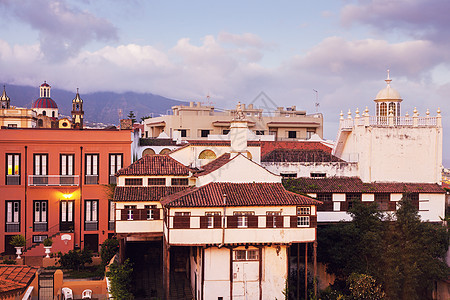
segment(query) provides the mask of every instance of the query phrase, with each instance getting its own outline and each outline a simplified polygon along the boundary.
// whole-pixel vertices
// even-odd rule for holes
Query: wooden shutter
[[[160,218],[160,209],[156,208],[154,210],[153,208],[154,220],[159,220]]]
[[[348,206],[349,202],[347,200],[344,202],[340,202],[340,211],[346,211],[348,210]]]
[[[216,228],[220,228],[222,227],[221,220],[222,219],[221,215],[216,215],[213,217],[214,226],[212,227]]]
[[[258,228],[258,216],[253,215],[249,215],[248,218],[248,228]]]
[[[273,228],[273,220],[274,216],[271,215],[267,215],[266,218],[266,228]]]
[[[389,201],[388,204],[388,210],[391,211],[396,211],[396,203],[398,202],[393,201]]]
[[[128,209],[121,209],[121,220],[127,220],[128,213]]]
[[[190,216],[174,216],[173,223],[173,228],[178,229],[183,229],[190,228]]]
[[[276,224],[277,228],[283,228],[284,226],[284,217],[282,216],[275,216]]]
[[[290,227],[292,228],[296,228],[297,226],[297,216],[290,216]]]
[[[317,227],[317,216],[315,215],[311,215],[310,218],[310,227],[315,228]]]
[[[227,228],[237,228],[237,216],[228,216],[227,219]]]
[[[208,216],[200,216],[200,228],[207,228],[208,226],[207,227],[208,223]]]
[[[133,220],[142,220],[141,217],[141,209],[133,209]]]

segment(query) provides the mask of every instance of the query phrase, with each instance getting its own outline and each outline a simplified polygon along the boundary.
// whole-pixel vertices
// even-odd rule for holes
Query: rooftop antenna
[[[318,101],[318,91],[314,89],[312,90],[315,92],[316,96],[315,104],[316,112],[317,114],[320,104]]]
[[[119,119],[122,119],[123,114],[122,113],[122,109],[118,109],[118,113]]]

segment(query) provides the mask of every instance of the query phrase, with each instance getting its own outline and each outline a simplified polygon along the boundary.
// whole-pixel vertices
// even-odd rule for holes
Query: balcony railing
[[[20,185],[20,175],[7,175],[6,178],[6,185]]]
[[[109,178],[109,184],[116,184],[117,182],[117,177],[116,179],[115,175],[110,175]]]
[[[12,223],[6,223],[6,232],[20,232],[20,224],[19,222],[16,222]]]
[[[94,231],[98,230],[98,221],[85,221],[85,231]]]
[[[33,231],[36,232],[43,232],[47,231],[48,225],[48,223],[46,222],[35,222],[34,224]]]
[[[108,226],[108,230],[112,231],[115,230],[115,221],[109,221]]]
[[[78,186],[79,184],[79,176],[77,175],[29,175],[28,178],[28,185],[31,186]]]
[[[98,175],[85,175],[85,184],[98,184]]]

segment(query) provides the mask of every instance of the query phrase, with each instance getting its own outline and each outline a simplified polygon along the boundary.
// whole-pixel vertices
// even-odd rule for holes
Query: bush
[[[58,254],[59,259],[59,263],[63,269],[77,270],[78,271],[85,268],[85,264],[92,263],[92,252],[88,250],[86,248],[82,250],[71,250],[67,253],[63,255],[60,251]]]
[[[117,239],[107,239],[101,244],[100,257],[101,255],[102,265],[106,266],[118,251],[119,249],[119,243]]]
[[[131,283],[132,279],[131,275],[133,271],[132,264],[128,258],[123,264],[118,264],[120,263],[115,262],[110,265],[109,270],[106,274],[110,281],[111,287],[110,291],[112,295],[115,300],[129,300],[134,299],[134,295],[130,292],[131,288]]]
[[[26,245],[26,241],[24,236],[22,235],[16,235],[14,236],[13,236],[10,242],[10,246],[11,245],[14,247],[24,247]]]
[[[53,242],[51,238],[47,238],[43,241],[43,245],[46,247],[48,247],[52,246]]]

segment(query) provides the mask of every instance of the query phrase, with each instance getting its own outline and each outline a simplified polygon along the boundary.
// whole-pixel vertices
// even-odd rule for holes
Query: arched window
[[[385,103],[381,103],[380,106],[380,112],[379,116],[387,116],[387,104]]]
[[[380,103],[377,103],[376,106],[376,115],[379,116],[380,110]]]
[[[393,116],[396,116],[396,104],[394,103],[389,103],[389,113],[392,109]]]
[[[44,110],[42,114],[44,115],[42,116],[46,116],[46,111]]]
[[[53,110],[52,115],[53,119],[55,116],[55,112]]]
[[[43,127],[43,120],[42,119],[38,119],[38,127]]]
[[[165,155],[171,152],[171,150],[167,148],[165,148],[161,150],[159,154],[164,155]]]
[[[142,156],[150,155],[154,155],[155,153],[155,151],[153,149],[149,148],[148,148],[144,150],[142,154]]]
[[[211,150],[205,150],[200,153],[198,158],[201,159],[216,159],[216,154]]]

